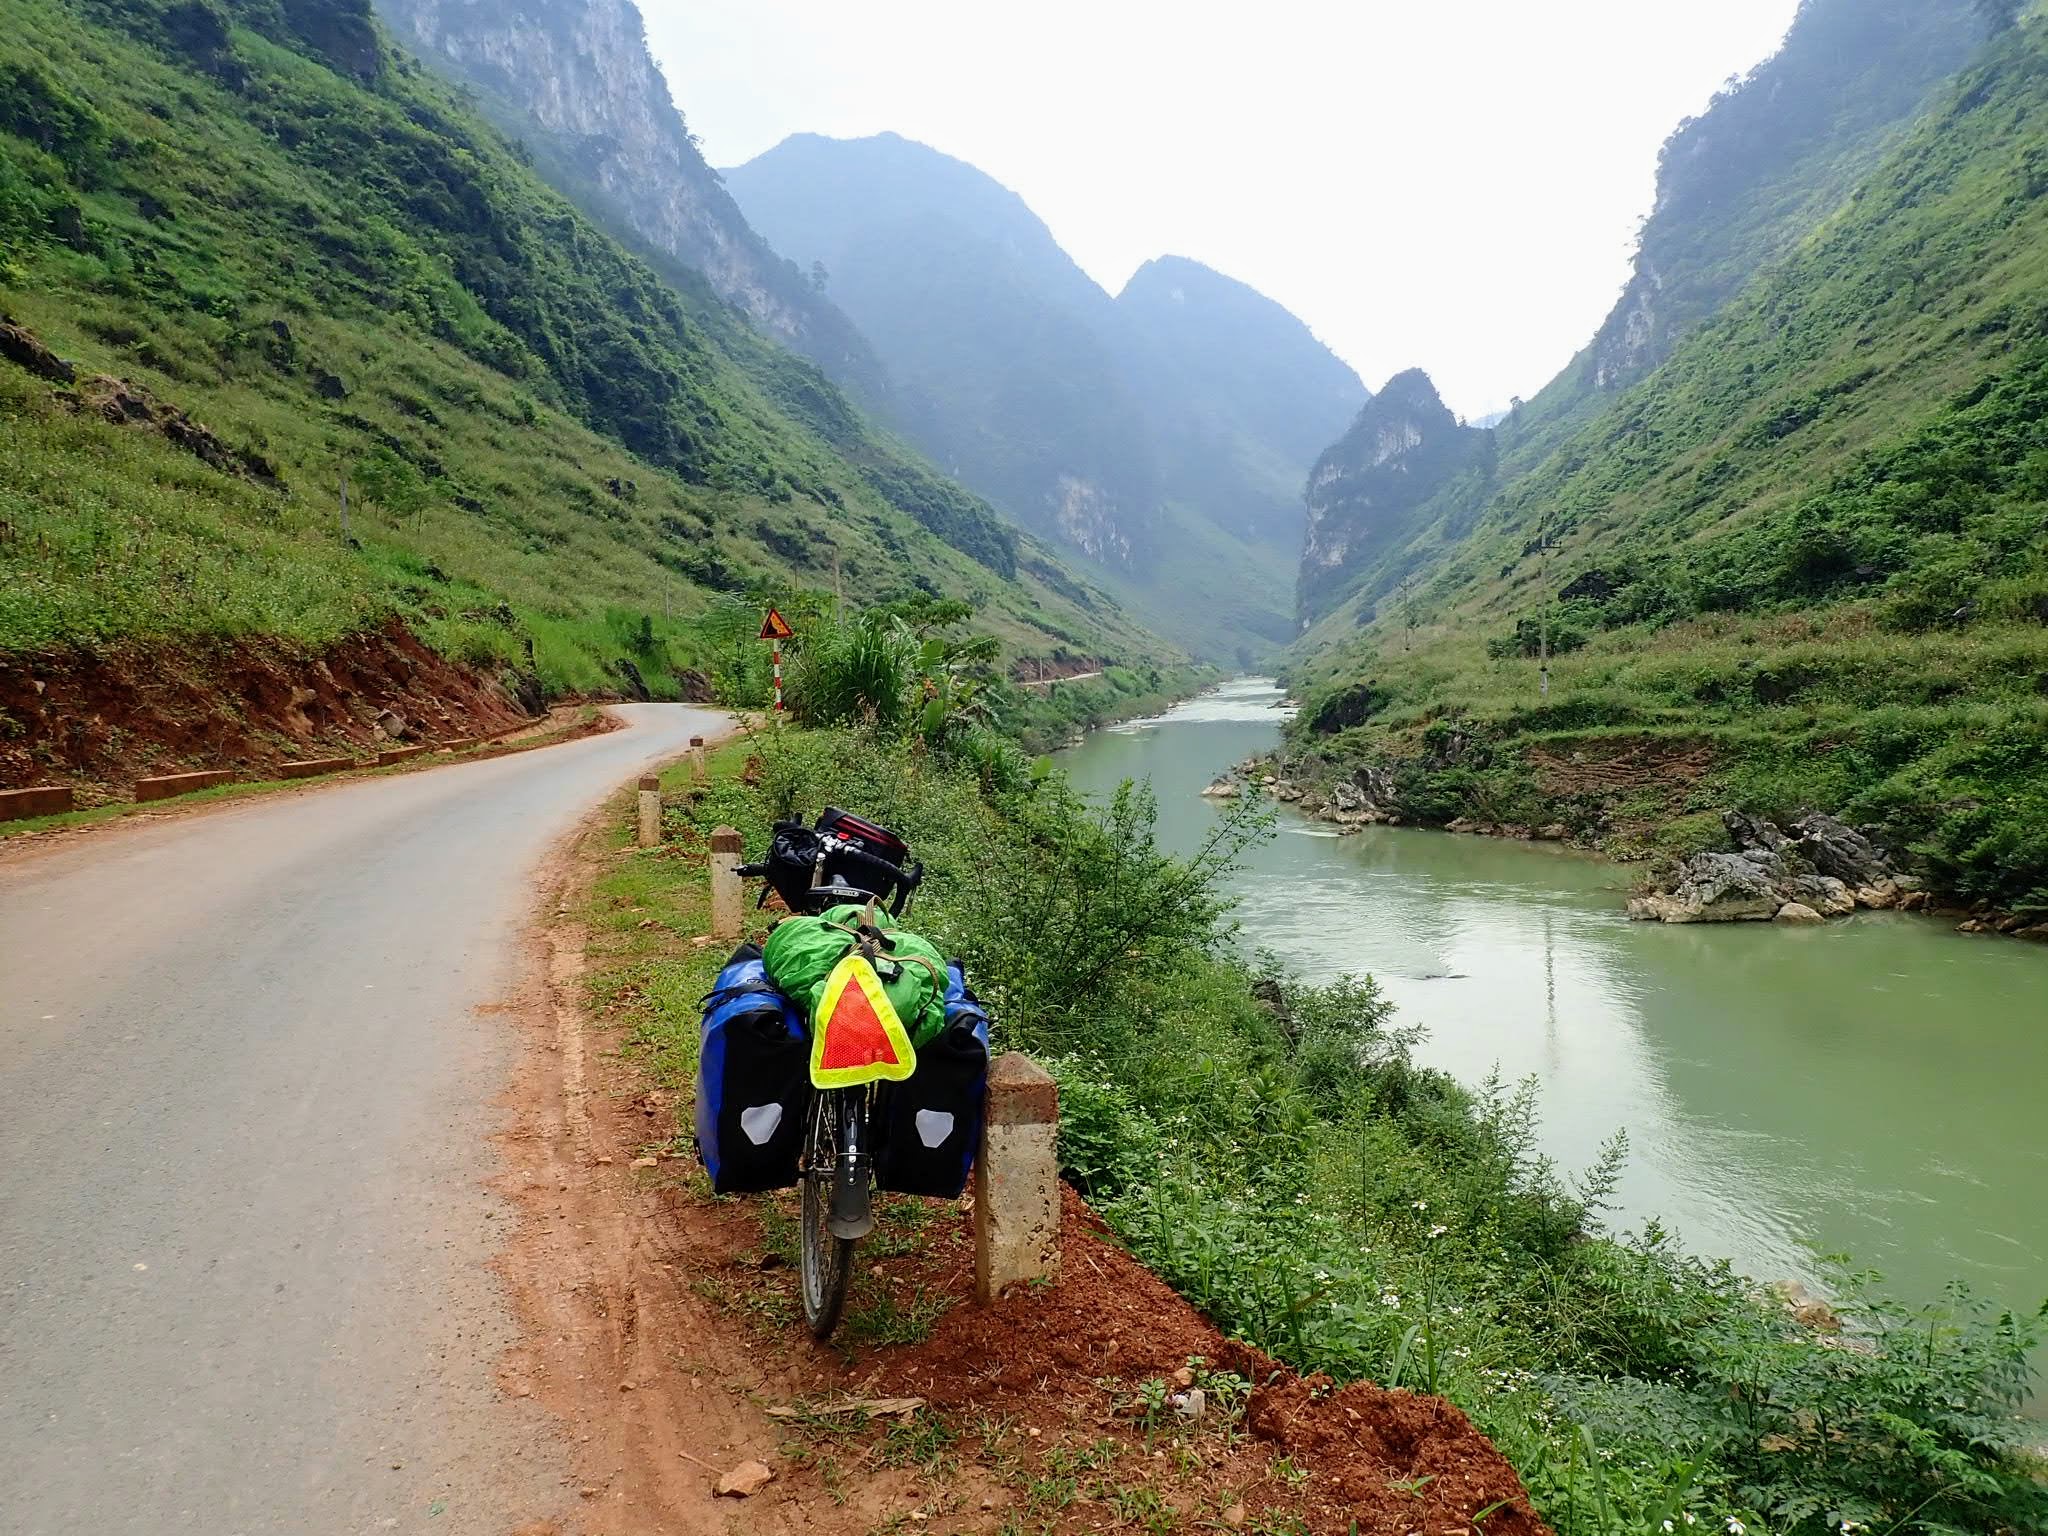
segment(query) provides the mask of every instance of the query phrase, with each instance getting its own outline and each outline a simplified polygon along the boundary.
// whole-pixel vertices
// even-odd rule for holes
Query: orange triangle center
[[[828,1071],[882,1064],[897,1065],[899,1058],[880,1017],[862,987],[850,984],[842,992],[824,1024],[824,1041],[819,1064]]]
[[[810,1066],[812,1083],[821,1088],[851,1087],[880,1080],[902,1081],[915,1071],[915,1050],[878,975],[863,957],[849,956],[841,960],[827,980],[814,1017]]]

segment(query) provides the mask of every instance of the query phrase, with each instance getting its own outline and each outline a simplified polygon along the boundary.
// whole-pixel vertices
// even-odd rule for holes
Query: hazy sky
[[[1113,293],[1142,261],[1165,252],[1193,257],[1249,283],[1293,309],[1374,388],[1405,366],[1427,367],[1454,409],[1476,415],[1538,390],[1594,332],[1625,280],[1633,233],[1652,202],[1657,148],[1677,123],[1777,46],[1798,0],[1358,0],[1342,3],[1121,0],[640,0],[654,51],[713,165],[739,164],[797,130],[850,138],[890,129],[973,163],[1023,196],[1080,264]]]

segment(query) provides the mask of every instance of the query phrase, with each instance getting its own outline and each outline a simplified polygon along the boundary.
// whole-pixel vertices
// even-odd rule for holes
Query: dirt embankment
[[[259,777],[294,758],[344,754],[402,743],[474,737],[515,727],[533,713],[494,680],[434,653],[396,621],[376,632],[356,636],[321,652],[267,639],[219,640],[169,647],[115,647],[105,651],[0,657],[0,789],[54,781],[79,787],[87,798],[146,776],[189,770],[229,769]]]
[[[1022,1288],[990,1307],[975,1304],[971,1202],[887,1201],[876,1237],[862,1247],[848,1319],[831,1348],[812,1345],[797,1314],[790,1200],[711,1198],[677,1127],[689,1116],[677,1093],[651,1085],[626,1030],[586,1016],[585,930],[571,918],[603,853],[590,843],[552,868],[527,990],[505,1009],[526,1029],[525,1062],[508,1102],[503,1190],[521,1216],[500,1267],[527,1333],[500,1372],[506,1392],[541,1403],[564,1424],[577,1460],[567,1515],[532,1529],[609,1536],[906,1532],[962,1533],[1217,1530],[1332,1536],[1546,1536],[1511,1467],[1457,1408],[1439,1399],[1299,1376],[1222,1334],[1120,1247],[1076,1195],[1066,1193],[1058,1283]],[[771,1476],[741,1504],[714,1492],[720,1476],[752,1461]],[[1204,1385],[1206,1410],[1183,1417],[1165,1394]],[[666,928],[668,901],[652,900],[637,930]],[[617,995],[608,973],[595,992]]]

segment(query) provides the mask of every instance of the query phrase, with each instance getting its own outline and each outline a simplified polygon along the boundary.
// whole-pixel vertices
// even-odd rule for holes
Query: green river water
[[[1428,1027],[1419,1058],[1474,1083],[1491,1071],[1540,1082],[1544,1148],[1567,1170],[1585,1167],[1616,1128],[1627,1129],[1631,1154],[1612,1220],[1626,1228],[1656,1217],[1700,1254],[1728,1257],[1754,1277],[1815,1280],[1818,1256],[1846,1252],[1902,1299],[1933,1300],[1951,1278],[2005,1304],[2032,1309],[2048,1292],[2048,946],[1956,934],[1936,921],[1877,912],[1807,930],[1757,924],[1680,926],[1629,923],[1622,910],[1631,870],[1555,847],[1384,826],[1346,837],[1283,809],[1278,837],[1254,851],[1236,883],[1246,943],[1276,952],[1308,979],[1369,972],[1399,1005],[1402,1021]],[[1186,852],[1218,814],[1198,792],[1233,763],[1277,743],[1281,693],[1263,680],[1241,680],[1153,719],[1098,732],[1061,758],[1079,788],[1103,795],[1125,778],[1152,781],[1163,843]]]

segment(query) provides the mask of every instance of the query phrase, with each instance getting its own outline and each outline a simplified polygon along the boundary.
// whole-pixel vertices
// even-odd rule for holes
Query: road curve
[[[681,706],[623,706],[629,728],[525,754],[281,796],[0,857],[0,1534],[500,1532],[567,1511],[569,1457],[538,1408],[501,1397],[492,1370],[514,1327],[487,1265],[508,1212],[480,1183],[493,1172],[491,1104],[513,1064],[513,1032],[480,1010],[515,984],[519,936],[544,850],[607,792],[727,717]]]

